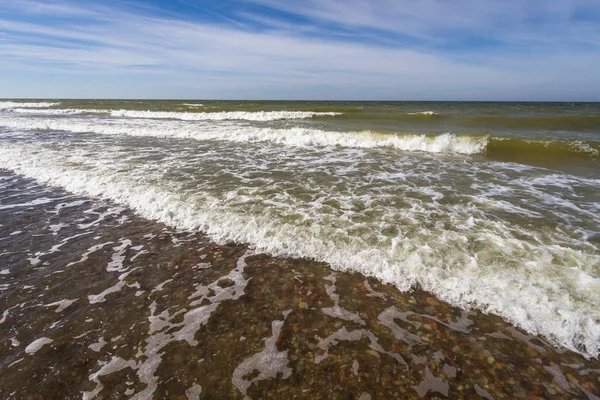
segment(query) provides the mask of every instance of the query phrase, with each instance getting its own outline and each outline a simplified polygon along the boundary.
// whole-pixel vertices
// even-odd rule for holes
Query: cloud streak
[[[285,99],[302,98],[338,99],[577,100],[599,100],[600,84],[592,67],[599,62],[597,26],[577,15],[593,3],[548,0],[543,19],[528,23],[538,2],[521,0],[493,7],[486,1],[461,0],[453,3],[432,0],[375,2],[326,0],[288,3],[265,0],[255,0],[240,3],[186,4],[168,9],[127,7],[63,2],[41,3],[34,1],[12,3],[0,21],[0,97],[84,97],[223,98]],[[54,76],[55,86],[48,79],[49,73]]]

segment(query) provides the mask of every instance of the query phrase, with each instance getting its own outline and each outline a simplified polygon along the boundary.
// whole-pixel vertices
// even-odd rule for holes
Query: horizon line
[[[269,102],[383,102],[432,102],[458,102],[465,103],[469,102],[476,103],[600,103],[600,99],[591,101],[581,100],[441,100],[426,100],[406,99],[402,100],[398,99],[392,100],[370,99],[275,99],[260,99],[242,98],[238,99],[226,98],[221,99],[215,98],[213,99],[203,98],[124,98],[97,97],[99,98],[85,97],[80,98],[70,97],[0,97],[0,101],[25,100],[54,100],[67,101],[80,100],[103,101],[196,101],[213,102],[218,101]]]

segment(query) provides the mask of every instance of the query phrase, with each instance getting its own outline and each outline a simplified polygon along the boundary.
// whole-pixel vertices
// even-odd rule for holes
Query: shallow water
[[[271,257],[239,244],[214,244],[204,234],[175,230],[161,223],[144,219],[115,203],[95,200],[42,185],[7,172],[0,173],[0,397],[8,399],[35,398],[284,398],[590,398],[600,395],[600,362],[567,350],[556,349],[540,337],[531,336],[495,316],[455,308],[418,289],[405,292],[359,273],[334,272],[327,264],[301,259]]]
[[[0,101],[0,168],[82,195],[113,201],[147,218],[190,232],[203,231],[213,240],[249,244],[259,251],[281,256],[302,257],[329,263],[336,270],[358,272],[407,291],[416,286],[455,306],[492,313],[529,332],[589,357],[597,357],[600,350],[600,138],[595,122],[600,114],[599,104],[519,103],[438,103],[99,101],[62,100],[52,102]]]

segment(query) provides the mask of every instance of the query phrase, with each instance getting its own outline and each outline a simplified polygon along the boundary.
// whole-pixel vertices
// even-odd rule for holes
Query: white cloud
[[[17,20],[0,20],[0,66],[1,76],[18,71],[18,75],[27,75],[30,81],[40,80],[37,91],[34,84],[20,85],[13,79],[0,80],[0,96],[127,97],[268,98],[472,99],[560,99],[561,93],[569,93],[569,100],[599,93],[600,84],[597,80],[583,85],[581,77],[590,75],[588,63],[599,62],[597,55],[554,52],[549,55],[512,54],[505,52],[455,55],[427,47],[421,49],[383,46],[359,42],[333,40],[323,36],[304,37],[311,25],[301,24],[305,29],[297,33],[291,23],[272,21],[262,33],[231,23],[224,24],[193,22],[176,18],[134,14],[125,10],[55,4],[39,12],[54,15],[64,9],[74,18],[68,23],[58,24]],[[429,25],[438,24],[436,30],[459,26],[478,29],[501,15],[519,15],[527,2],[519,1],[488,10],[475,0],[461,0],[460,5],[469,8],[463,12],[449,3],[430,0],[420,1],[378,2],[378,7],[368,6],[376,3],[353,0],[342,5],[336,0],[283,3],[260,0],[262,4],[283,7],[288,11],[348,26],[380,27],[438,41]],[[56,74],[56,87],[44,80],[49,73]],[[24,2],[27,10],[35,8],[35,1]],[[238,15],[246,18],[251,15],[244,11]],[[441,8],[429,9],[435,3]],[[558,14],[558,8],[547,12]],[[565,71],[578,72],[566,76]]]

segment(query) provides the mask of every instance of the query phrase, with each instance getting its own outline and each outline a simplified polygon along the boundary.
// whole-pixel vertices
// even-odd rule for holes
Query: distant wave
[[[549,116],[513,117],[511,116],[467,116],[458,118],[458,123],[468,126],[475,126],[481,129],[535,130],[560,131],[587,132],[598,132],[600,128],[600,115],[551,115]]]
[[[51,107],[56,106],[62,104],[58,102],[23,102],[5,101],[0,103],[0,109],[4,110],[16,108],[40,108]]]
[[[204,105],[205,104],[195,103],[183,103],[182,105],[193,108],[194,107],[203,107]]]
[[[420,115],[429,116],[438,115],[438,113],[433,111],[423,111],[421,112],[411,112],[406,114],[411,115]]]
[[[20,102],[18,108],[15,104],[8,106],[2,110],[9,112],[24,114],[51,115],[105,114],[109,114],[114,117],[126,118],[149,119],[169,119],[187,121],[220,121],[235,120],[258,121],[270,121],[283,120],[304,119],[321,116],[335,116],[343,114],[338,112],[294,111],[257,111],[253,112],[237,111],[207,112],[178,112],[156,111],[121,110],[99,109],[81,109],[77,108],[59,109],[34,108],[32,105],[27,105],[25,109]],[[47,107],[59,103],[27,103],[30,104],[47,104]],[[193,105],[199,107],[201,105]]]
[[[586,142],[579,140],[538,140],[515,138],[491,137],[486,150],[486,154],[495,159],[510,161],[533,161],[531,160],[553,162],[568,161],[574,159],[583,159],[594,160],[600,156],[600,143],[596,142]]]
[[[248,112],[242,111],[204,112],[200,113],[184,112],[137,111],[133,110],[112,110],[111,115],[115,117],[158,119],[174,119],[192,121],[215,120],[215,121],[224,120],[272,121],[281,120],[302,119],[311,118],[317,116],[336,116],[342,114],[335,112],[292,111],[262,111]]]
[[[89,114],[109,114],[112,110],[92,109],[52,109],[44,108],[40,109],[32,108],[14,108],[12,109],[6,110],[15,113],[24,114],[47,115],[66,115]]]

